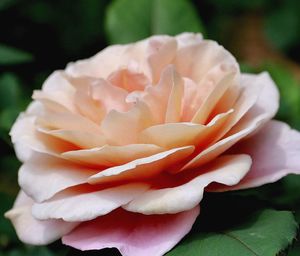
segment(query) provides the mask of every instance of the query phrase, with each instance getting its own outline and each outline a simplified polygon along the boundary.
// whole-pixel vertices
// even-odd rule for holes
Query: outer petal
[[[207,169],[202,170],[204,174],[201,174],[185,184],[172,188],[156,189],[152,189],[146,192],[132,201],[127,205],[122,207],[129,211],[137,212],[145,214],[157,214],[176,213],[191,209],[197,205],[202,200],[204,189],[206,186],[213,182],[217,182],[231,186],[237,184],[245,175],[249,171],[251,164],[251,158],[246,155],[234,155],[230,156],[223,156],[219,158]]]
[[[110,168],[100,172],[90,177],[88,181],[91,184],[99,184],[109,182],[137,180],[144,178],[149,178],[154,176],[161,172],[170,168],[179,163],[190,155],[191,155],[194,150],[194,146],[185,146],[187,147],[176,148],[166,151],[147,157],[138,159],[130,162],[126,164]]]
[[[140,214],[131,213],[121,210],[119,210],[90,222],[84,223],[68,235],[63,237],[63,243],[81,250],[93,250],[116,247],[125,256],[162,256],[171,249],[189,232],[199,213],[199,208],[198,206],[192,210],[173,215],[152,215],[148,216]]]
[[[73,161],[73,162],[82,163],[86,165],[101,166],[110,166],[121,165],[137,159],[150,156],[158,153],[163,151],[164,149],[158,146],[151,144],[128,144],[130,145],[118,146],[114,146],[104,145],[103,147],[99,147],[90,149],[70,151],[62,154],[63,158]]]
[[[5,215],[5,217],[11,220],[16,230],[18,236],[21,241],[28,244],[39,245],[43,245],[48,244],[58,239],[62,236],[68,233],[78,225],[78,223],[71,223],[65,222],[61,220],[51,220],[41,221],[37,220],[32,216],[31,211],[31,207],[34,202],[21,191],[19,194],[14,206],[12,210],[8,211]]]
[[[111,188],[87,193],[82,191],[77,192],[71,191],[64,191],[58,194],[51,199],[42,203],[33,204],[32,211],[33,216],[40,220],[55,219],[61,219],[72,222],[81,221],[87,221],[106,214],[129,202],[141,193],[148,189],[150,185],[139,183],[130,184]]]
[[[300,174],[300,132],[293,130],[287,125],[278,121],[271,121],[265,125],[263,129],[256,134],[234,146],[232,152],[249,154],[253,160],[252,168],[242,181],[236,186],[228,188],[221,186],[214,187],[214,190],[233,190],[254,187],[263,185],[263,184],[275,182],[284,176],[291,173]]]
[[[40,202],[48,199],[60,191],[65,189],[69,187],[85,183],[89,177],[98,172],[97,170],[93,170],[75,165],[61,159],[56,158],[41,154],[35,154],[34,156],[23,164],[19,171],[19,175],[18,177],[19,183],[23,190],[36,201]]]

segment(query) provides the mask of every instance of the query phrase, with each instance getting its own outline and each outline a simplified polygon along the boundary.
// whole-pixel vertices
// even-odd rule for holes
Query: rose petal
[[[50,198],[57,193],[69,187],[85,183],[89,177],[98,172],[97,170],[93,170],[74,165],[64,160],[40,154],[35,154],[34,156],[23,164],[20,169],[18,178],[19,184],[24,192],[38,202],[46,200]]]
[[[46,129],[51,129],[55,130],[59,129],[68,130],[76,130],[94,133],[97,134],[102,134],[100,127],[96,124],[87,118],[83,116],[77,114],[67,113],[52,113],[48,112],[41,116],[37,117],[37,118],[35,122],[36,126],[39,127]]]
[[[199,213],[199,207],[196,207],[189,211],[180,213],[173,215],[150,215],[150,216],[132,213],[120,210],[114,212],[107,215],[81,225],[71,233],[63,237],[63,243],[81,250],[96,250],[114,247],[118,248],[122,255],[133,256],[162,256],[176,245],[191,229]]]
[[[217,186],[213,189],[219,191],[241,189],[255,187],[274,182],[291,173],[300,174],[299,160],[300,150],[300,133],[297,131],[292,129],[284,123],[277,121],[270,121],[256,134],[240,142],[233,147],[232,152],[245,153],[250,155],[254,161],[250,171],[238,185],[228,188],[221,186]]]
[[[65,222],[61,220],[51,220],[41,221],[37,220],[32,216],[31,211],[31,207],[34,202],[21,191],[18,196],[16,200],[15,204],[12,210],[8,211],[5,215],[5,217],[11,220],[13,224],[18,236],[21,241],[27,244],[38,245],[45,245],[53,242],[69,232],[76,227],[80,223],[72,222],[74,223]]]
[[[34,151],[49,154],[54,156],[58,156],[61,152],[67,151],[74,150],[74,146],[62,141],[43,134],[37,132],[35,128],[35,123],[36,117],[27,115],[25,113],[21,113],[12,128],[10,134],[12,138],[12,142],[17,145],[15,148],[20,160],[26,160],[32,155]]]
[[[98,79],[93,82],[91,86],[92,86],[92,98],[101,102],[104,107],[106,111],[106,114],[113,110],[124,112],[122,111],[128,111],[132,105],[131,103],[126,102],[126,98],[128,94],[128,92],[127,91],[120,87],[114,86],[108,82],[102,79]]]
[[[240,99],[238,99],[235,114],[228,122],[221,131],[220,136],[226,131],[236,122],[238,122],[226,135],[225,137],[201,152],[193,159],[183,167],[183,169],[196,168],[203,164],[208,162],[227,150],[241,139],[256,131],[264,124],[272,118],[278,107],[278,91],[273,82],[267,73],[263,73],[260,75],[251,75],[247,78],[253,79],[254,84],[261,87],[258,98],[254,95],[257,91],[258,87],[253,88],[253,90],[248,90],[245,92],[249,93],[249,100],[244,99],[245,95],[242,95]],[[269,101],[264,100],[268,97]],[[242,119],[242,114],[245,114]]]
[[[160,80],[162,70],[169,64],[172,63],[173,60],[175,56],[177,47],[177,43],[175,39],[169,36],[154,36],[150,38],[149,38],[147,47],[146,51],[148,63],[149,66],[152,79],[152,83],[155,84]]]
[[[51,100],[60,104],[68,109],[73,112],[75,111],[75,107],[73,103],[73,98],[76,90],[75,89],[69,82],[66,78],[64,72],[62,71],[56,71],[50,75],[44,83],[42,89],[42,91],[37,91],[37,93],[35,93],[36,97],[42,97],[42,98]]]
[[[182,104],[182,100],[184,92],[183,80],[182,79],[178,73],[174,70],[172,71],[172,75],[171,77],[172,81],[170,81],[172,84],[171,88],[172,87],[168,100],[166,112],[165,121],[167,123],[175,122],[179,122],[181,120]]]
[[[176,39],[178,44],[178,48],[181,48],[189,46],[195,44],[201,43],[203,41],[203,37],[202,34],[198,33],[186,32],[179,34],[176,37]]]
[[[120,166],[112,167],[102,171],[90,177],[88,181],[91,184],[98,184],[108,182],[135,180],[143,178],[148,178],[154,176],[160,172],[169,168],[183,160],[189,156],[194,150],[194,146],[187,146],[185,147],[177,148],[166,151],[147,157],[138,159]]]
[[[77,130],[65,130],[61,129],[55,130],[50,130],[38,128],[37,130],[42,133],[52,136],[73,144],[81,148],[85,149],[89,148],[93,148],[105,145],[106,144],[106,140],[104,136],[99,134]]]
[[[211,68],[221,63],[227,63],[230,65],[236,66],[238,70],[238,65],[236,61],[232,55],[221,46],[216,43],[217,42],[206,40],[202,40],[197,43],[189,44],[177,50],[176,55],[174,62],[177,70],[179,71],[182,76],[191,78],[197,85],[200,81]]]
[[[202,102],[202,103],[199,107],[199,108],[193,117],[191,121],[195,123],[204,124],[215,107],[218,102],[232,84],[235,84],[235,80],[237,79],[237,71],[231,68],[227,68],[233,70],[217,77],[221,80],[214,81],[210,81],[213,85],[214,89],[207,96]],[[206,86],[201,84],[200,86]]]
[[[230,186],[237,184],[246,174],[249,170],[251,166],[251,158],[247,155],[229,155],[225,156],[221,156],[212,163],[204,173],[184,184],[173,188],[153,189],[147,191],[133,200],[128,205],[123,206],[126,210],[146,214],[156,214],[177,213],[191,209],[201,202],[203,196],[204,188],[212,182],[216,182]]]
[[[62,157],[71,161],[90,165],[101,166],[110,166],[121,165],[137,159],[147,157],[152,155],[163,151],[164,149],[155,145],[149,144],[128,144],[130,145],[118,146],[113,146],[105,145],[102,147],[83,150],[78,150],[66,152],[62,154]]]
[[[180,147],[190,145],[196,144],[197,142],[196,138],[198,137],[200,133],[207,129],[207,127],[203,125],[200,125],[192,123],[186,123],[180,122],[182,123],[171,123],[163,124],[152,126],[142,131],[139,137],[139,141],[142,143],[148,143],[155,144],[161,147],[168,148]]]
[[[68,191],[62,192],[56,195],[50,200],[40,203],[35,203],[32,208],[32,213],[34,217],[40,220],[55,219],[62,219],[69,222],[86,221],[107,214],[117,208],[129,202],[137,196],[149,188],[149,185],[141,183],[133,183],[127,185],[119,186],[107,189],[87,193]]]
[[[124,89],[128,92],[132,92],[137,90],[140,91],[144,90],[144,89],[149,82],[148,78],[142,73],[138,73],[131,69],[124,69],[124,68],[114,72],[108,77],[108,81],[109,81],[114,85]]]
[[[168,148],[180,147],[189,145],[193,145],[196,147],[213,140],[214,134],[218,132],[224,125],[229,117],[233,112],[233,110],[229,110],[227,113],[223,113],[216,116],[209,124],[205,125],[190,123],[186,122],[161,124],[152,126],[142,131],[139,136],[139,141],[142,143],[148,143],[155,144],[161,147]]]
[[[169,121],[180,118],[181,110],[179,110],[179,106],[181,106],[181,100],[178,96],[183,95],[183,80],[176,71],[174,66],[168,65],[162,72],[161,78],[158,84],[154,86],[148,86],[145,90],[143,94],[141,94],[140,100],[146,103],[149,107],[155,120],[155,123],[163,123],[167,120]],[[175,107],[175,109],[171,109]]]
[[[153,123],[151,116],[151,113],[147,105],[141,102],[137,102],[135,106],[129,111],[124,113],[123,112],[111,111],[108,114],[104,119],[101,125],[101,129],[109,142],[114,145],[123,145],[135,143],[137,142],[137,136],[139,132],[148,127]]]

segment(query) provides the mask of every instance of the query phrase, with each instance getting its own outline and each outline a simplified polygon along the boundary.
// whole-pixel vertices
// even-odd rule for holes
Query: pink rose
[[[20,193],[13,208],[5,214],[13,223],[20,239],[25,243],[38,245],[47,244],[62,237],[63,243],[82,250],[117,247],[124,256],[161,256],[178,243],[189,231],[199,213],[199,204],[203,196],[204,190],[221,191],[248,188],[275,181],[289,173],[300,173],[300,134],[283,123],[271,120],[278,108],[279,96],[275,85],[267,73],[257,75],[241,74],[235,58],[216,42],[202,39],[201,35],[185,33],[175,37],[165,36],[155,36],[133,44],[110,46],[91,58],[69,64],[65,71],[56,71],[44,83],[42,90],[33,92],[33,101],[25,112],[21,114],[12,128],[11,135],[18,157],[23,163],[19,173]]]

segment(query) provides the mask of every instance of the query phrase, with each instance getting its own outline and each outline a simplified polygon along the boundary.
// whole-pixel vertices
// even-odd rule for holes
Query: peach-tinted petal
[[[21,191],[18,196],[16,200],[15,204],[12,210],[8,211],[5,215],[5,217],[11,220],[13,224],[18,236],[21,241],[27,244],[40,245],[45,245],[53,242],[68,233],[79,224],[75,222],[71,223],[65,222],[61,220],[51,220],[41,221],[37,220],[32,216],[31,211],[31,207],[34,202]]]
[[[65,189],[69,187],[85,183],[89,177],[98,172],[97,171],[75,165],[61,159],[56,158],[41,154],[35,154],[32,158],[24,163],[19,170],[19,174],[18,178],[19,184],[24,192],[35,200],[35,201],[40,202],[48,199],[60,191]]]
[[[178,34],[176,37],[177,42],[178,46],[179,49],[183,47],[186,47],[195,44],[201,43],[203,41],[203,37],[202,34],[198,33],[184,32],[185,33]]]
[[[257,79],[257,86],[261,86],[258,97],[254,95],[259,87],[256,87],[252,90],[247,90],[250,96],[249,101],[245,99],[245,95],[241,96],[242,98],[237,101],[238,107],[234,117],[228,122],[221,131],[221,135],[229,128],[236,122],[238,123],[227,133],[225,137],[201,152],[193,159],[182,168],[184,169],[195,168],[213,159],[228,149],[240,140],[259,129],[264,124],[272,118],[278,107],[278,92],[273,82],[267,73],[264,73],[260,75],[250,75],[249,79]],[[244,98],[244,102],[240,100]],[[245,114],[242,119],[242,114]]]
[[[243,74],[242,77],[241,83],[243,90],[238,99],[234,107],[235,113],[228,122],[226,126],[222,131],[222,136],[233,127],[248,111],[251,112],[247,115],[254,117],[260,115],[265,115],[264,120],[268,120],[274,116],[278,109],[279,103],[279,95],[278,90],[276,86],[271,78],[268,73],[264,72],[257,75]],[[229,133],[232,134],[238,129],[238,125]]]
[[[195,123],[204,124],[213,110],[215,106],[222,97],[226,91],[231,85],[235,83],[236,75],[237,74],[233,71],[234,72],[229,72],[225,75],[224,75],[220,81],[217,81],[213,91],[209,94],[208,94],[193,117],[191,121]]]
[[[207,40],[203,40],[198,42],[199,43],[188,44],[184,47],[182,47],[177,51],[175,60],[174,61],[176,68],[182,76],[190,78],[198,84],[200,81],[211,68],[218,65],[220,63],[227,63],[234,66],[238,68],[238,64],[232,55],[221,46],[215,42]]]
[[[26,160],[32,155],[33,151],[35,151],[52,155],[57,155],[63,152],[72,149],[63,142],[61,142],[55,138],[50,137],[39,133],[35,130],[35,121],[36,117],[32,116],[29,116],[24,113],[19,115],[17,120],[13,126],[10,132],[13,144],[16,145],[15,149],[20,160]]]
[[[220,111],[215,114],[228,111],[232,106],[238,95],[238,90],[237,81],[239,77],[238,68],[234,63],[228,63],[224,61],[210,68],[200,81],[198,84],[188,78],[184,78],[185,82],[182,115],[182,121],[191,121],[193,118],[195,122],[204,123],[211,111]],[[226,99],[226,97],[230,97],[230,99]]]
[[[166,151],[147,157],[138,159],[123,165],[118,166],[109,168],[94,175],[89,178],[88,182],[91,184],[96,184],[115,181],[126,180],[135,180],[143,178],[148,178],[154,176],[164,170],[166,170],[187,157],[194,151],[194,146],[187,146],[185,147],[177,148]]]
[[[277,121],[270,121],[257,133],[247,139],[236,144],[231,151],[235,153],[242,153],[249,154],[253,160],[252,168],[242,181],[234,187],[230,188],[223,187],[223,186],[214,188],[214,190],[221,190],[219,191],[227,190],[248,188],[260,186],[264,184],[274,182],[286,175],[291,173],[300,174],[299,158],[300,154],[300,133],[297,131],[292,129],[284,123]]]
[[[84,117],[80,115],[69,113],[45,113],[45,115],[38,117],[35,122],[36,126],[39,127],[49,129],[53,129],[76,130],[89,132],[101,134],[101,130],[99,125],[96,124],[87,118]]]
[[[57,130],[37,129],[40,132],[45,134],[50,135],[56,138],[58,138],[67,142],[69,142],[81,148],[87,149],[88,148],[93,148],[105,145],[106,144],[106,140],[104,136],[104,135],[87,132],[78,130],[63,130],[59,129]]]
[[[177,43],[175,39],[169,36],[154,36],[149,39],[147,47],[147,58],[152,78],[152,83],[155,84],[160,80],[162,70],[173,61],[174,58],[176,53]]]
[[[74,162],[82,163],[90,165],[99,166],[110,166],[121,165],[139,158],[147,157],[152,155],[163,151],[164,149],[155,145],[149,144],[128,144],[130,145],[118,146],[113,146],[105,145],[102,147],[83,150],[78,150],[66,152],[62,154],[62,158],[68,159]]]
[[[139,141],[143,143],[148,143],[155,144],[161,147],[168,148],[180,147],[190,145],[196,144],[197,140],[196,139],[200,133],[207,129],[207,127],[203,125],[191,123],[186,123],[180,122],[182,123],[171,123],[155,125],[148,128],[142,131],[139,137]]]
[[[44,83],[42,89],[42,91],[36,91],[34,94],[33,98],[40,99],[47,99],[51,100],[60,104],[69,110],[73,112],[75,111],[75,107],[73,103],[73,98],[76,90],[75,89],[69,81],[67,80],[63,71],[57,71],[52,74],[49,77]]]
[[[64,191],[56,195],[50,200],[40,203],[35,203],[32,208],[32,213],[34,217],[41,220],[54,219],[61,219],[72,222],[83,221],[87,221],[106,214],[123,205],[126,204],[149,188],[149,185],[141,183],[131,183],[133,184],[124,185],[93,192],[85,193],[76,193],[72,191]]]
[[[96,250],[115,247],[118,248],[122,255],[131,256],[162,256],[176,245],[191,229],[199,213],[199,207],[197,206],[192,210],[172,215],[153,215],[149,216],[140,214],[132,213],[120,210],[114,212],[90,222],[83,223],[71,233],[63,237],[63,243],[81,250]]]
[[[152,113],[156,123],[164,123],[167,119],[167,121],[171,121],[179,118],[181,114],[181,109],[179,112],[179,106],[181,106],[181,100],[178,96],[183,95],[183,80],[176,71],[174,66],[170,65],[163,70],[160,81],[157,85],[147,87],[142,95],[141,100],[146,103],[149,107]]]
[[[146,86],[149,82],[148,78],[142,73],[137,73],[133,71],[135,70],[125,69],[121,69],[117,71],[116,71],[109,76],[108,81],[112,84],[119,87],[124,89],[128,92],[137,91],[135,90],[143,91]]]
[[[69,75],[76,77],[84,76],[88,76],[98,78],[106,78],[114,69],[115,71],[120,59],[126,50],[126,46],[118,45],[113,45],[115,46],[110,46],[106,48],[94,56],[88,59],[76,61],[68,64],[66,71]]]
[[[227,156],[222,156],[215,160],[208,168],[208,170],[203,170],[204,172],[197,177],[182,185],[173,188],[153,189],[147,191],[132,201],[127,205],[123,206],[126,210],[146,214],[157,214],[176,213],[191,209],[197,205],[202,200],[204,189],[206,186],[213,182],[217,182],[231,186],[237,184],[245,175],[249,170],[251,166],[251,158],[247,155],[229,155]]]
[[[165,121],[167,123],[178,122],[181,120],[182,104],[182,100],[184,92],[183,80],[182,79],[177,72],[174,71],[171,78],[172,87],[168,100],[166,112]]]
[[[147,105],[142,102],[137,102],[133,108],[127,112],[120,112],[113,110],[108,113],[104,119],[101,125],[102,132],[103,132],[110,144],[117,145],[124,145],[137,142],[137,136],[139,132],[148,127],[153,123],[150,110]]]
[[[108,82],[102,79],[98,79],[92,83],[92,98],[101,102],[105,109],[107,114],[108,112],[112,110],[123,111],[128,111],[132,105],[132,104],[126,102],[126,98],[128,94],[128,92],[122,88],[120,87],[114,86]]]

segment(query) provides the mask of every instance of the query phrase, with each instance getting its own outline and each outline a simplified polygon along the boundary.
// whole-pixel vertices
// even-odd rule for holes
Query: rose
[[[204,190],[221,191],[254,187],[277,180],[288,173],[299,173],[300,165],[297,155],[300,151],[300,135],[283,123],[269,120],[276,114],[279,99],[276,87],[267,73],[257,75],[241,74],[237,62],[231,54],[215,42],[203,39],[199,34],[184,33],[175,37],[157,36],[132,44],[110,46],[91,58],[69,64],[65,71],[56,71],[46,80],[41,91],[34,91],[33,101],[25,112],[20,115],[12,129],[11,134],[17,155],[23,164],[19,172],[20,193],[13,208],[5,214],[13,223],[20,239],[29,244],[47,244],[61,237],[65,244],[84,250],[116,247],[125,255],[162,255],[173,247],[191,228],[199,212],[199,206]]]

